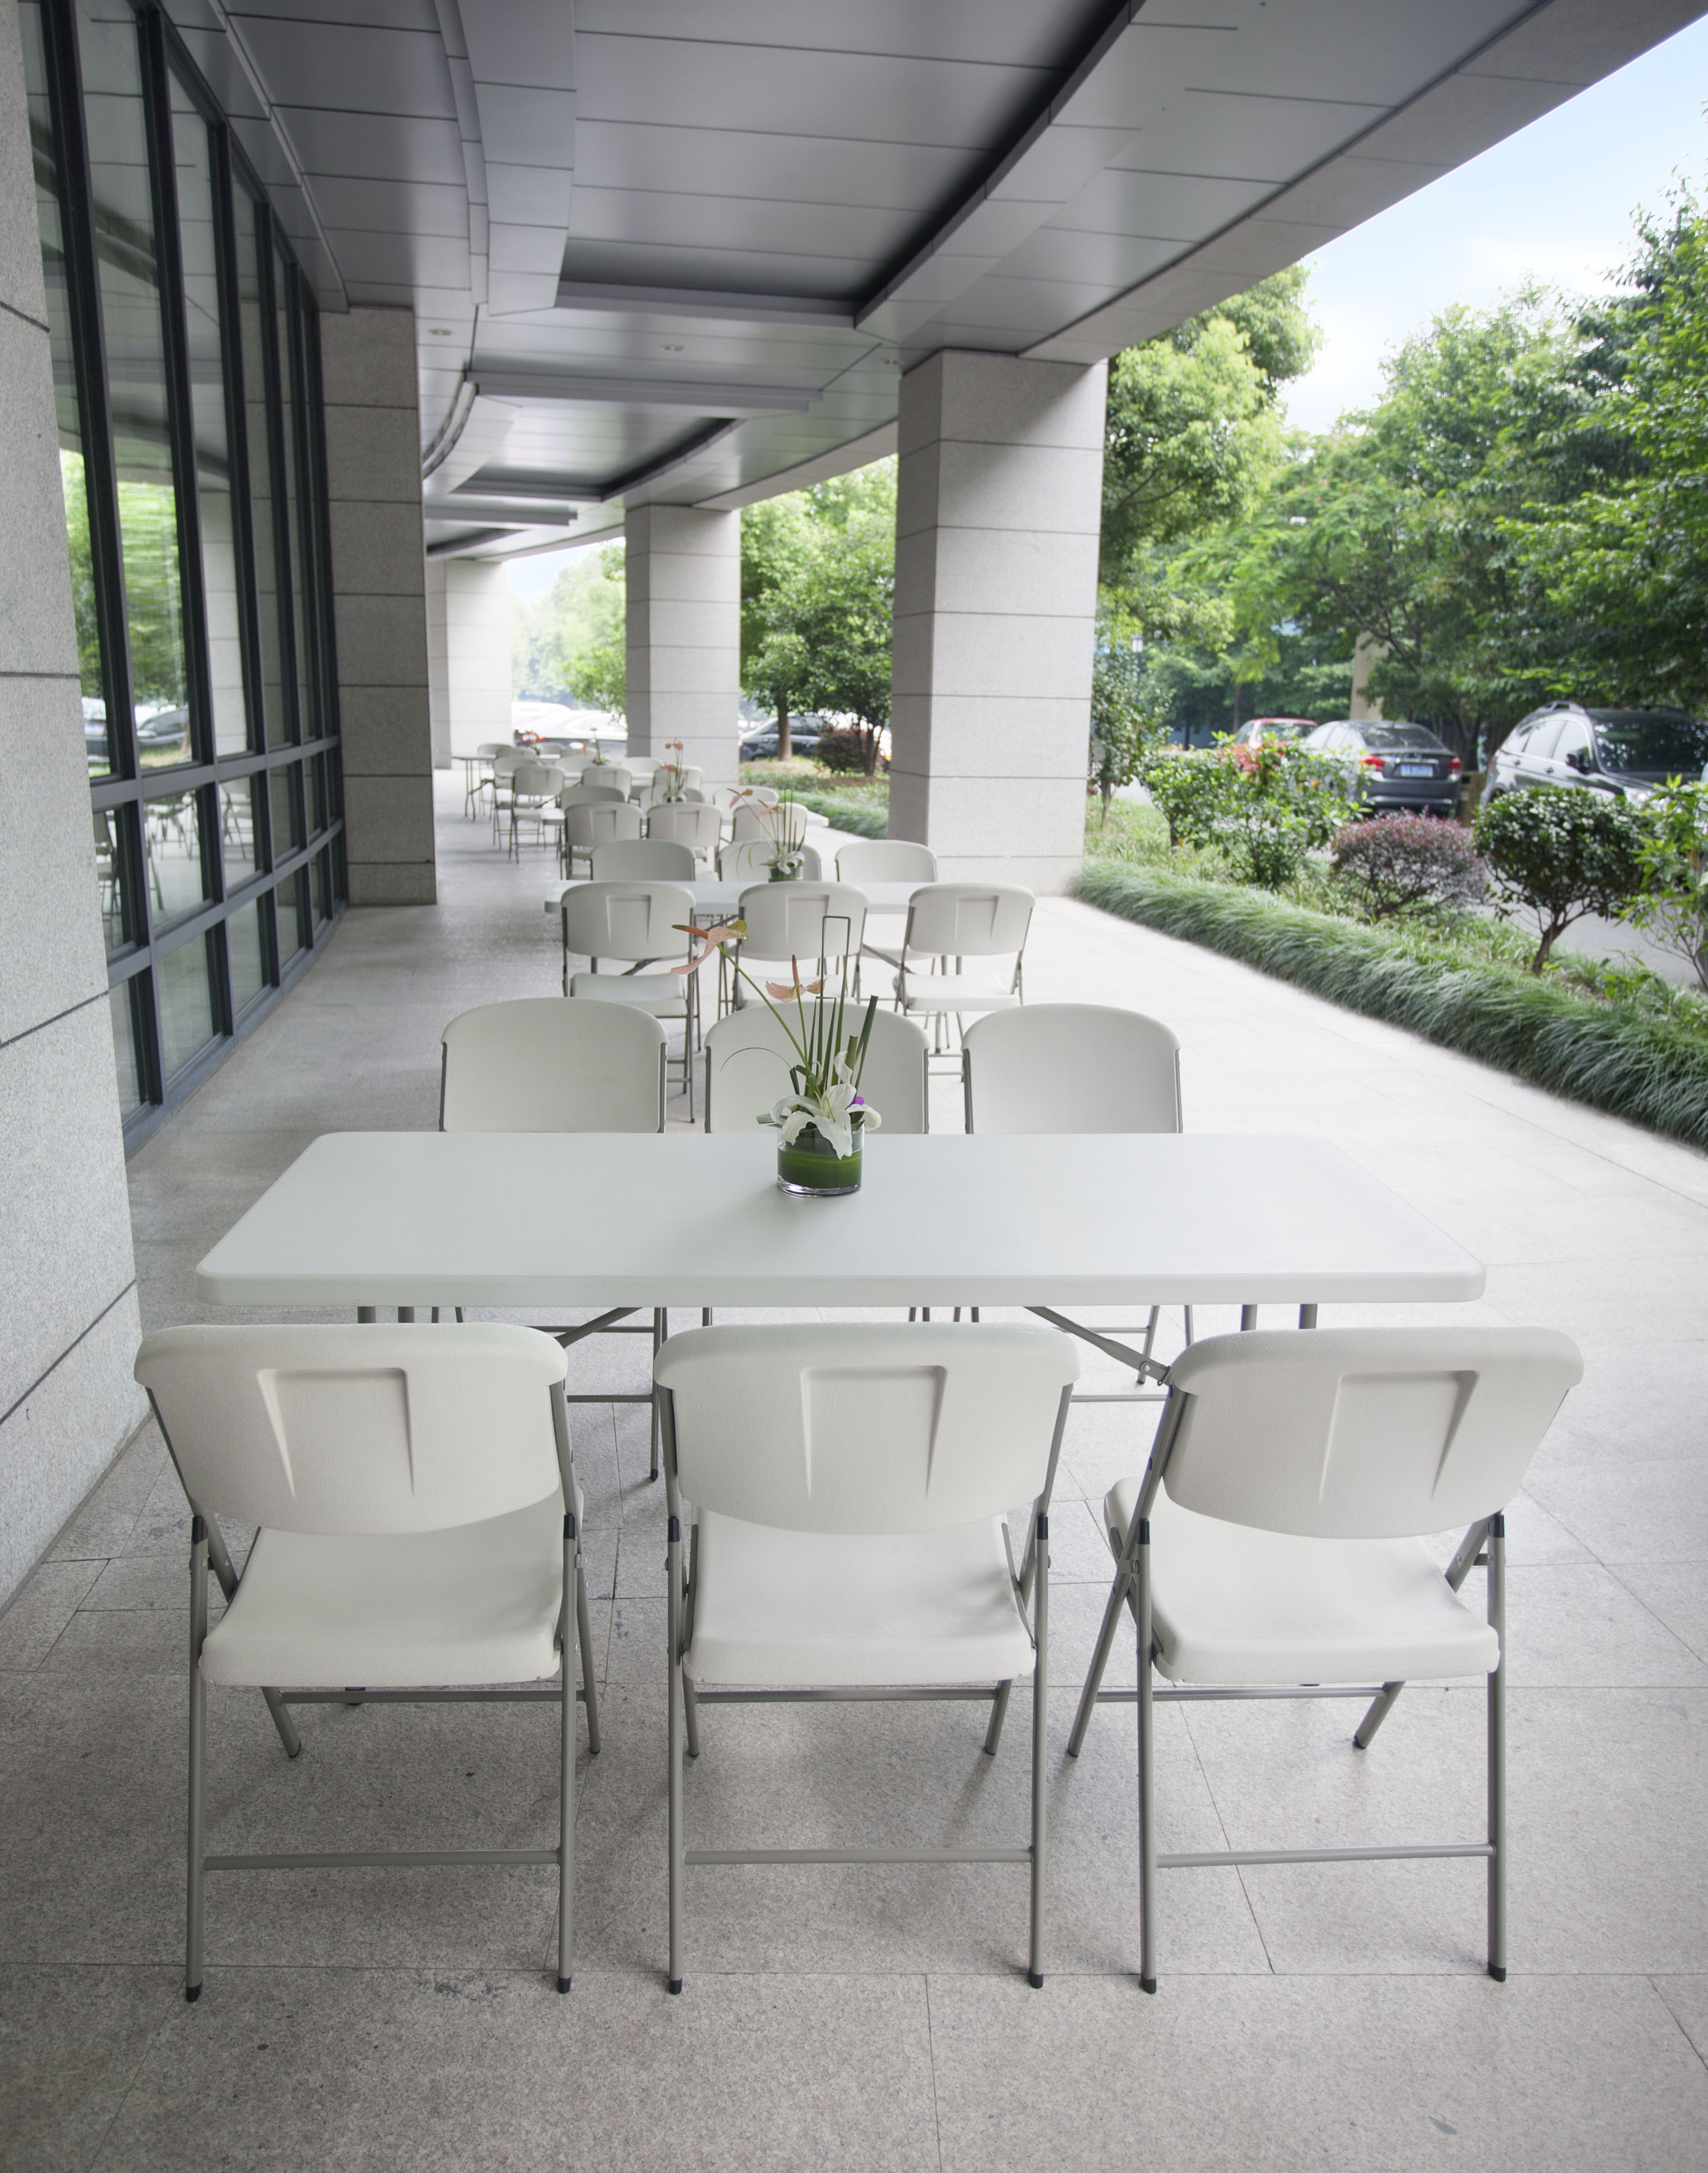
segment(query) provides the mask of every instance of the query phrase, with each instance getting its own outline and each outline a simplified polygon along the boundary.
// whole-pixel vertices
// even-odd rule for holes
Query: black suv
[[[1678,710],[1589,709],[1571,703],[1556,703],[1529,714],[1506,737],[1490,762],[1485,801],[1507,792],[1541,785],[1585,787],[1640,801],[1670,777],[1698,780],[1708,763],[1708,725]]]

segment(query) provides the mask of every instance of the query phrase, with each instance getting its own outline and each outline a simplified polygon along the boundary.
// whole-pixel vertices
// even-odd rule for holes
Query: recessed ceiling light
[[[685,343],[678,342],[661,342],[660,346],[663,352],[678,353],[685,352]]]
[[[433,337],[455,337],[451,328],[443,327],[429,327],[429,335]]]

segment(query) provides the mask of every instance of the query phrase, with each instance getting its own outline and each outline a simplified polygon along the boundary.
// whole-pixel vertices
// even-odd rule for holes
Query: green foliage
[[[1708,785],[1674,779],[1652,795],[1642,810],[1637,849],[1642,887],[1630,909],[1630,917],[1652,935],[1657,942],[1689,960],[1703,989],[1708,991]]]
[[[822,815],[837,828],[861,838],[886,838],[888,833],[887,799],[834,790],[799,790],[794,795],[798,804]]]
[[[1708,1146],[1708,1037],[1695,1021],[1575,993],[1552,973],[1540,979],[1462,955],[1452,947],[1301,909],[1251,889],[1180,878],[1145,868],[1092,860],[1078,884],[1080,897],[1126,919],[1219,952],[1360,1013],[1387,1021],[1554,1092],[1699,1146]]]
[[[1131,649],[1099,646],[1094,659],[1089,747],[1089,778],[1101,795],[1102,819],[1107,823],[1111,797],[1115,789],[1134,783],[1144,758],[1159,741],[1164,726],[1148,702],[1140,656]]]
[[[1167,821],[1172,841],[1221,851],[1237,879],[1274,890],[1296,877],[1308,852],[1326,846],[1352,816],[1346,768],[1342,759],[1271,739],[1256,749],[1191,752],[1171,748],[1152,752],[1139,763],[1139,775]]]
[[[595,553],[580,553],[558,572],[549,590],[536,599],[514,598],[511,605],[512,684],[515,693],[548,699],[568,696],[577,702],[622,716],[624,713],[625,573],[622,548],[612,545]]]
[[[1576,920],[1590,914],[1617,917],[1637,893],[1643,880],[1638,822],[1626,803],[1585,790],[1544,786],[1503,795],[1479,812],[1475,827],[1476,846],[1487,860],[1497,893],[1508,909],[1527,910],[1535,919],[1539,938],[1530,970],[1539,975],[1559,936]]]
[[[1410,814],[1393,814],[1350,824],[1334,838],[1331,861],[1333,879],[1363,919],[1377,921],[1402,914],[1464,911],[1480,902],[1486,887],[1486,871],[1469,833],[1459,824]]]

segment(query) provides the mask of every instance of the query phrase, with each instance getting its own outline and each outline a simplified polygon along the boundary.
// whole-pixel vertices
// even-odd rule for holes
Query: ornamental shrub
[[[834,773],[865,774],[867,764],[867,748],[864,734],[857,729],[837,726],[823,731],[811,751],[812,759],[822,767]]]
[[[1331,867],[1334,881],[1364,919],[1374,922],[1400,914],[1469,909],[1482,899],[1488,875],[1470,833],[1460,825],[1414,814],[1401,813],[1357,822],[1341,829],[1333,842]]]
[[[1689,960],[1702,988],[1708,990],[1708,785],[1673,778],[1653,795],[1642,812],[1639,852],[1644,887],[1630,909],[1630,918],[1659,944]]]
[[[1505,910],[1524,910],[1534,918],[1539,939],[1530,971],[1541,974],[1554,942],[1568,926],[1589,914],[1617,918],[1641,890],[1643,880],[1641,851],[1643,827],[1627,803],[1592,790],[1544,785],[1504,794],[1479,812],[1474,833]]]
[[[1169,823],[1171,843],[1216,847],[1226,856],[1236,879],[1275,890],[1296,876],[1308,851],[1326,846],[1352,815],[1344,760],[1287,742],[1267,740],[1256,747],[1225,747],[1206,752],[1165,749],[1143,759],[1138,774]]]

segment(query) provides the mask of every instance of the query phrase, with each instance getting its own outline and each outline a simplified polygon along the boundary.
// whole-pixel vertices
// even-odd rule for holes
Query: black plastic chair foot
[[[1141,1976],[1140,1981],[1141,1992],[1153,1996],[1157,1991],[1157,1981],[1155,1977],[1146,1978]]]
[[[202,1987],[200,1982],[193,1985],[186,1985],[185,1988],[185,1996],[186,2002],[192,2003],[199,2000]]]
[[[1027,1976],[1028,1985],[1034,1989],[1042,1989],[1044,1983],[1044,1978],[1042,1973],[1029,1971]]]
[[[568,1993],[571,1987],[572,1979],[568,1976],[560,1975],[557,1978],[557,1989],[559,1994]]]
[[[682,1989],[683,1980],[678,1978],[667,1980],[667,1991],[673,1995],[680,1994]]]
[[[1506,1966],[1489,1964],[1487,1973],[1493,1981],[1503,1984],[1508,1976]]]

